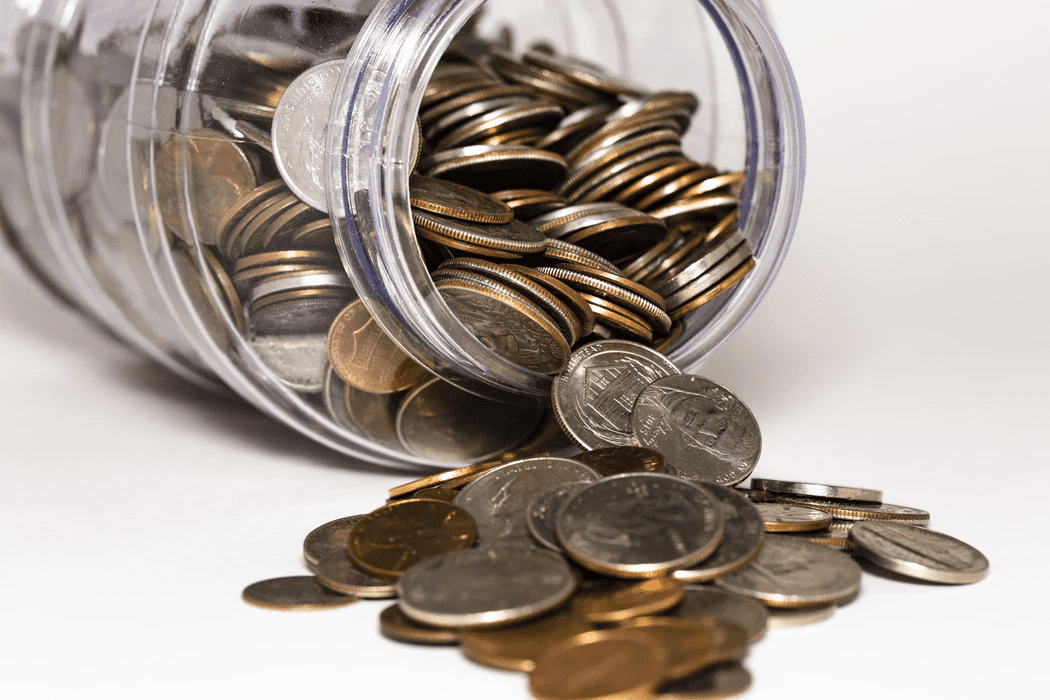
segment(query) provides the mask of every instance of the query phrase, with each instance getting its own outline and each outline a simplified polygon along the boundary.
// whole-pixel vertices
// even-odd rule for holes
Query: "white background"
[[[774,1],[776,27],[794,67],[805,107],[809,148],[806,193],[793,249],[773,290],[749,323],[703,369],[750,404],[762,427],[765,449],[756,475],[882,488],[888,502],[926,508],[934,526],[980,548],[992,561],[990,577],[976,585],[957,587],[910,584],[866,574],[860,597],[819,626],[770,632],[745,661],[755,680],[748,698],[970,698],[1042,696],[1046,644],[1048,433],[1050,402],[1048,285],[1050,162],[1050,3],[1033,1]],[[0,275],[0,557],[0,697],[308,698],[405,696],[464,700],[527,697],[525,677],[473,666],[454,649],[423,649],[389,642],[376,632],[380,601],[325,613],[287,614],[258,610],[239,601],[242,587],[259,579],[302,572],[301,540],[308,531],[327,520],[375,508],[403,475],[357,467],[247,409],[186,385],[78,324],[12,271]]]

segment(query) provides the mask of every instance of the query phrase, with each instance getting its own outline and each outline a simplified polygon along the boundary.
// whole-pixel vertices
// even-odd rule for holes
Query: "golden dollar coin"
[[[571,603],[574,613],[586,621],[596,623],[614,623],[636,617],[656,614],[669,609],[678,604],[683,599],[684,593],[682,586],[678,581],[666,578],[655,578],[642,581],[631,581],[608,579],[596,582],[578,592],[573,598]]]
[[[639,700],[651,697],[662,680],[669,662],[669,653],[652,635],[634,630],[601,630],[582,633],[551,646],[538,660],[530,676],[530,692],[540,700]]]
[[[537,658],[554,644],[572,636],[592,630],[593,626],[563,609],[557,612],[519,624],[493,629],[466,630],[461,633],[460,639],[464,655],[481,664],[503,669],[530,672],[535,668]]]

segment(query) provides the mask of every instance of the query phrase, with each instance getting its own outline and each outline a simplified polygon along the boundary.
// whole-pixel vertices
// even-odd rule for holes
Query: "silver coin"
[[[328,522],[312,530],[305,538],[303,544],[303,554],[308,567],[313,571],[321,560],[333,552],[346,550],[348,544],[350,528],[363,516],[353,515]]]
[[[410,453],[441,463],[464,463],[484,461],[514,447],[533,433],[543,418],[544,412],[540,406],[508,404],[471,394],[441,379],[434,379],[410,390],[399,407],[395,422],[398,439]]]
[[[792,481],[788,481],[758,478],[752,478],[750,487],[755,490],[774,493],[867,502],[882,503],[883,494],[881,490]]]
[[[568,500],[590,482],[579,481],[560,484],[539,493],[534,496],[525,512],[526,523],[529,531],[538,543],[549,549],[559,552],[563,551],[558,541],[555,526],[555,518],[561,507]]]
[[[414,565],[404,572],[397,586],[401,609],[405,615],[420,623],[444,627],[480,627],[510,623],[538,616],[561,605],[572,595],[578,580],[562,556],[550,551],[527,546],[508,546],[495,548],[484,547],[452,552],[427,559]]]
[[[907,522],[911,524],[923,526],[928,525],[930,520],[930,513],[922,509],[885,503],[865,503],[807,497],[779,495],[775,500],[780,502],[814,507],[829,512],[836,520],[857,521],[875,520]]]
[[[254,583],[245,588],[242,594],[242,600],[258,607],[276,610],[319,610],[345,606],[357,602],[357,598],[334,592],[320,585],[314,576],[293,576],[265,580]]]
[[[572,459],[542,456],[519,460],[489,470],[464,487],[453,502],[467,510],[475,519],[478,529],[478,540],[484,546],[493,546],[514,541],[524,544],[532,544],[525,513],[535,495],[552,487],[567,482],[594,481],[600,478],[600,474],[591,468]]]
[[[751,673],[737,661],[712,666],[678,681],[671,682],[661,687],[657,696],[661,700],[711,700],[732,697],[743,693],[750,688],[752,681]]]
[[[683,601],[666,614],[677,617],[696,619],[714,618],[736,624],[747,633],[750,643],[757,641],[766,633],[769,610],[753,598],[728,591],[712,586],[685,585]]]
[[[324,168],[325,146],[328,118],[343,63],[342,58],[316,65],[300,74],[288,87],[282,95],[273,116],[271,143],[275,162],[288,187],[305,203],[318,210],[327,212],[327,206]]]
[[[768,629],[785,629],[806,626],[818,623],[828,619],[833,615],[836,609],[837,605],[828,605],[797,609],[776,609],[770,611],[768,622]]]
[[[748,566],[717,579],[716,584],[730,591],[754,597],[768,606],[793,608],[826,605],[843,601],[853,596],[860,589],[861,569],[848,555],[809,541],[781,535],[769,534],[758,555]]]
[[[762,517],[754,505],[744,496],[738,493],[734,489],[713,484],[704,484],[704,488],[721,503],[725,517],[725,531],[722,541],[713,553],[699,563],[692,566],[675,570],[671,577],[684,582],[697,583],[709,581],[743,567],[756,556],[765,538],[765,531]]]
[[[641,344],[622,340],[599,340],[581,347],[572,353],[566,366],[554,382],[552,395],[555,414],[564,431],[574,442],[585,450],[636,444],[632,431],[631,418],[635,401],[645,388],[658,379],[679,374],[677,367],[661,354]]]
[[[828,513],[817,508],[778,503],[760,503],[756,505],[761,515],[767,530],[772,532],[789,531],[793,532],[819,530],[827,527],[832,521],[832,516]]]
[[[323,390],[325,377],[328,368],[327,339],[326,334],[284,334],[282,335],[255,335],[251,341],[251,345],[261,362],[271,370],[279,381],[293,390],[308,393],[318,393]]]
[[[715,551],[723,537],[725,522],[722,505],[710,493],[694,483],[669,475],[650,473],[613,475],[592,483],[567,501],[556,517],[556,530],[560,544],[571,558],[588,569],[623,578],[649,578],[698,563]]]
[[[694,375],[675,375],[655,381],[639,393],[631,418],[631,424],[638,444],[660,451],[683,478],[726,485],[737,484],[751,475],[761,453],[761,434],[755,417],[743,402],[725,388],[708,379]]]
[[[373,599],[390,598],[396,596],[396,581],[375,576],[361,570],[351,559],[345,547],[341,550],[333,551],[321,559],[316,565],[315,572],[318,582],[325,587],[340,593],[360,598]]]
[[[948,535],[906,523],[866,521],[857,523],[849,530],[849,537],[855,551],[876,565],[911,578],[946,584],[962,584],[978,582],[989,572],[989,563],[986,557],[975,548]]]

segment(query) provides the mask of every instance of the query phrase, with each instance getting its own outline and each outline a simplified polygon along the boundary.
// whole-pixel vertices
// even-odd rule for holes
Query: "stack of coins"
[[[863,572],[851,553],[883,569],[917,580],[959,584],[977,582],[987,574],[988,562],[977,549],[927,528],[928,512],[884,504],[878,490],[753,478],[750,490],[736,487],[755,467],[761,442],[755,417],[731,391],[707,379],[682,373],[652,348],[623,340],[597,341],[576,351],[555,384],[554,405],[560,421],[583,452],[567,457],[545,454],[477,464],[429,476],[391,489],[388,502],[369,514],[350,516],[321,525],[305,537],[302,554],[314,575],[266,580],[244,589],[245,601],[275,610],[338,607],[360,599],[398,598],[378,614],[381,634],[408,644],[459,645],[465,657],[482,665],[528,673],[531,694],[540,700],[610,697],[721,698],[746,691],[752,677],[741,661],[769,628],[792,627],[827,620],[838,606],[858,597]],[[834,536],[847,523],[841,544]]]

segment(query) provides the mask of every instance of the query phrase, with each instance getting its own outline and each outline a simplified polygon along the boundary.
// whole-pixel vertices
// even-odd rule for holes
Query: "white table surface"
[[[874,3],[774,0],[774,20],[796,73],[805,106],[809,151],[805,200],[793,249],[769,296],[746,326],[702,370],[750,404],[763,429],[763,456],[756,475],[881,487],[888,502],[929,509],[934,527],[979,547],[991,560],[991,573],[981,584],[957,587],[911,584],[865,574],[860,597],[818,626],[771,631],[745,660],[755,679],[749,699],[1042,697],[1046,647],[1048,562],[1046,496],[1050,489],[1050,317],[1048,299],[1050,168],[1050,2],[890,0]],[[76,322],[10,269],[0,277],[0,541],[0,698],[355,698],[397,696],[460,700],[527,697],[525,677],[471,665],[456,650],[399,645],[378,635],[376,617],[386,602],[365,602],[332,612],[283,615],[242,604],[241,588],[258,579],[304,572],[300,554],[303,535],[325,521],[374,508],[404,475],[357,466],[246,408],[187,385]]]

